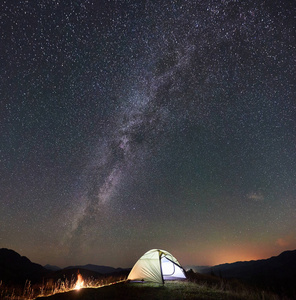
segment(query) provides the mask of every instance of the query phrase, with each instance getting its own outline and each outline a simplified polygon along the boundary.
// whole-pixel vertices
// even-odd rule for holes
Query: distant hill
[[[80,273],[84,279],[87,278],[99,279],[104,277],[104,275],[100,273],[93,271],[88,270],[79,268],[72,268],[68,269],[62,269],[52,272],[48,274],[44,277],[45,281],[52,280],[56,282],[61,279],[63,280],[67,279],[69,282],[76,281],[78,273]]]
[[[204,270],[208,271],[210,267],[211,266],[199,266],[191,265],[187,265],[185,266],[184,267],[184,268],[186,271],[193,270],[194,272],[203,273]]]
[[[23,256],[12,250],[4,248],[0,249],[0,279],[6,284],[23,284],[27,280],[34,282],[38,281],[43,276],[50,272],[40,265],[35,263],[32,263],[27,257]]]
[[[279,292],[284,291],[293,294],[296,292],[295,284],[296,280],[296,249],[291,251],[286,251],[277,256],[262,260],[243,262],[239,262],[228,264],[222,264],[204,269],[199,273],[215,275],[224,278],[236,278],[244,280],[246,282],[262,287],[268,287],[273,291]]]
[[[57,266],[47,264],[43,267],[46,269],[52,271],[56,271],[61,270],[61,268]]]
[[[7,285],[19,284],[22,285],[27,279],[33,283],[40,282],[44,279],[50,279],[57,280],[64,277],[70,280],[74,276],[76,279],[78,271],[85,277],[100,278],[105,275],[110,275],[116,273],[125,273],[128,269],[117,268],[88,264],[86,265],[72,266],[62,269],[56,266],[48,265],[42,266],[32,262],[27,258],[10,249],[2,248],[0,251],[0,281]]]
[[[85,265],[71,266],[65,268],[64,270],[69,269],[83,269],[95,272],[102,274],[108,274],[112,273],[119,272],[123,271],[125,269],[119,268],[115,268],[107,266],[104,266],[89,264]]]

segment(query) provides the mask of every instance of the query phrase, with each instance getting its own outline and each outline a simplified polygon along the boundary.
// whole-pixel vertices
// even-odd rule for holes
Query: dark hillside
[[[37,282],[41,280],[43,276],[50,272],[40,265],[35,263],[32,263],[27,257],[19,255],[18,253],[10,249],[2,248],[0,251],[0,279],[3,283],[8,284],[23,284],[27,279],[33,282]]]
[[[207,274],[212,274],[224,278],[237,278],[262,288],[267,288],[275,292],[280,294],[292,296],[296,298],[296,250],[291,251],[285,251],[278,256],[263,260],[244,262],[238,262],[230,264],[225,264],[219,265],[203,270],[202,273]]]
[[[61,280],[65,281],[66,280],[70,283],[76,282],[78,273],[82,275],[83,280],[88,281],[94,281],[98,282],[98,280],[102,282],[103,285],[109,277],[119,278],[123,277],[127,277],[129,270],[124,270],[112,273],[108,273],[104,274],[89,270],[80,268],[75,268],[67,269],[68,268],[60,270],[48,274],[44,277],[45,281],[51,280],[54,282]]]

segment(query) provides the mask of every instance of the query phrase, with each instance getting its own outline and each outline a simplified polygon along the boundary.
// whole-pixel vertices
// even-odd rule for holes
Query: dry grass
[[[76,290],[77,274],[72,274],[71,279],[68,280],[66,277],[53,281],[53,279],[48,279],[41,284],[31,284],[31,282],[27,280],[25,283],[24,287],[18,285],[10,286],[5,286],[0,280],[0,299],[15,300],[30,300],[45,296],[46,297],[57,294],[64,293],[74,290]],[[84,288],[97,288],[111,284],[115,282],[119,282],[126,279],[126,275],[115,275],[111,276],[103,276],[99,279],[89,278],[84,278]]]
[[[38,300],[45,299],[57,300],[100,299],[119,299],[123,300],[144,299],[169,299],[173,300],[182,299],[200,299],[257,300],[271,300],[288,299],[244,284],[237,280],[226,280],[213,276],[200,274],[192,272],[187,272],[188,279],[184,281],[170,281],[162,285],[151,283],[122,283],[112,284],[126,279],[126,275],[121,275],[105,277],[98,279],[84,278],[86,288],[78,290],[74,290],[77,277],[75,273],[68,281],[65,277],[64,280],[59,279],[55,282],[48,280],[44,283],[37,285],[32,285],[28,280],[23,288],[17,287],[6,288],[0,281],[0,299],[15,300],[15,299],[24,300],[30,300],[38,297]]]

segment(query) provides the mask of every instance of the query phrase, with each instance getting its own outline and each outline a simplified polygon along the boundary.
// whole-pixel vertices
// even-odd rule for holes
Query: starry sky
[[[0,164],[0,247],[10,248],[38,263],[64,266],[89,263],[119,267],[131,267],[142,254],[153,248],[165,249],[173,254],[183,265],[211,265],[234,261],[266,258],[296,247],[296,29],[296,2],[287,0],[197,0],[146,1],[112,0],[1,0],[0,5],[0,126],[1,133]]]

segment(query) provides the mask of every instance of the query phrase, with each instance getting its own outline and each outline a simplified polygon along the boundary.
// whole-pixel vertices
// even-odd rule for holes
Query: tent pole
[[[161,273],[162,283],[164,286],[163,272],[162,271],[161,258],[162,252],[158,250],[159,254],[159,261],[160,269]]]

